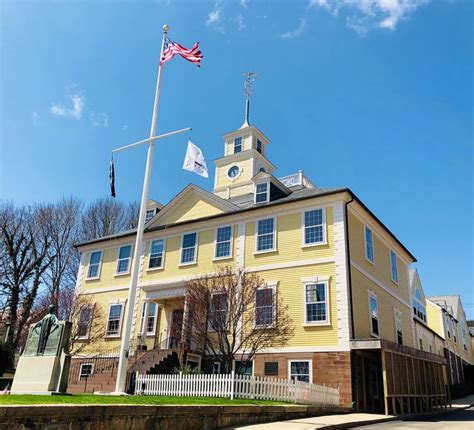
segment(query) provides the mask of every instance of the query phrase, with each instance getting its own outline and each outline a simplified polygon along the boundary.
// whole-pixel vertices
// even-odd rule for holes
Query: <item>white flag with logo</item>
[[[186,154],[183,166],[183,169],[193,172],[206,178],[208,178],[208,171],[206,163],[202,152],[198,146],[194,145],[189,139]]]

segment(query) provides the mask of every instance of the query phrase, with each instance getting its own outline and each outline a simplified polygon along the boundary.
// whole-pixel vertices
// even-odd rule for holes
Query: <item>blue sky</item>
[[[108,165],[111,149],[145,138],[149,132],[162,24],[170,24],[170,37],[189,47],[198,40],[205,57],[201,70],[178,57],[164,67],[158,133],[193,126],[191,139],[202,148],[209,165],[223,154],[222,134],[240,127],[243,120],[244,104],[241,73],[250,69],[258,72],[251,109],[251,122],[261,128],[271,140],[268,155],[281,176],[303,169],[314,182],[322,187],[349,186],[392,230],[419,260],[417,264],[427,295],[461,293],[468,315],[474,319],[473,274],[473,233],[472,18],[474,3],[468,0],[379,0],[369,3],[362,0],[246,1],[99,1],[1,2],[1,197],[19,204],[55,200],[71,194],[88,201],[108,194]],[[181,170],[187,135],[160,142],[156,150],[150,197],[165,203],[190,182],[212,190],[213,166],[208,180]],[[116,156],[117,193],[120,199],[127,201],[139,198],[142,187],[145,147]]]

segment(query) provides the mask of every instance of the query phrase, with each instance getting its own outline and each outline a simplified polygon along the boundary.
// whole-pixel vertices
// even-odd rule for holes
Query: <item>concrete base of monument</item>
[[[59,356],[21,356],[18,363],[11,389],[11,394],[63,394],[66,392],[70,360],[70,356],[66,354],[62,354]]]

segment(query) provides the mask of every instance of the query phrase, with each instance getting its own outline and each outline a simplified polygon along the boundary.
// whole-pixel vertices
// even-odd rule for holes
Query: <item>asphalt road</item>
[[[459,430],[463,429],[474,430],[474,407],[470,407],[470,408],[462,410],[440,414],[436,414],[429,417],[422,417],[415,419],[403,421],[396,421],[358,427],[352,427],[358,429],[366,429],[370,430],[377,429],[428,429]]]

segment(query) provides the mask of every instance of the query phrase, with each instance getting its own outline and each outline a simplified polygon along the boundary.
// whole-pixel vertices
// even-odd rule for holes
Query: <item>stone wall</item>
[[[312,416],[349,412],[348,408],[332,407],[302,406],[297,405],[279,406],[164,406],[120,405],[30,405],[26,406],[6,406],[0,407],[0,430],[34,430],[38,429],[47,430],[109,430],[113,429],[128,430],[211,430],[232,426],[301,418]]]

